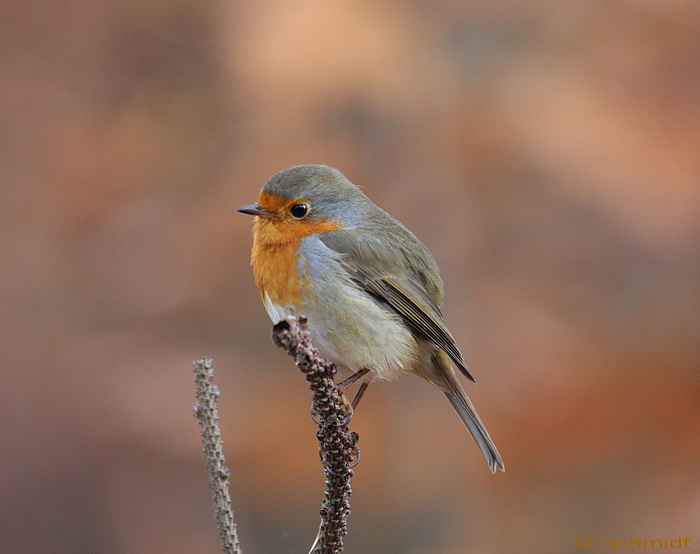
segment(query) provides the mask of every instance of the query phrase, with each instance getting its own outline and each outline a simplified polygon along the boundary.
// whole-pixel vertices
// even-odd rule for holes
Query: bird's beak
[[[252,204],[237,208],[236,212],[237,211],[241,213],[248,214],[256,216],[269,217],[275,215],[268,210],[257,204]]]

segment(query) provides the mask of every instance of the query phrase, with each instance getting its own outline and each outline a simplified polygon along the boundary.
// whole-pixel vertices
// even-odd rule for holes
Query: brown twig
[[[224,554],[242,554],[235,524],[228,485],[229,479],[229,471],[226,467],[218,419],[217,403],[220,392],[213,382],[213,368],[211,359],[194,360],[194,367],[197,404],[194,409],[195,415],[200,422],[202,438],[208,471],[210,476],[210,486],[213,493],[215,514]]]
[[[349,499],[351,495],[350,479],[353,474],[352,468],[359,458],[358,435],[348,429],[348,424],[353,411],[332,379],[336,373],[336,367],[322,359],[315,347],[310,342],[305,318],[289,318],[274,326],[272,334],[274,343],[283,348],[293,357],[298,368],[304,373],[312,391],[312,408],[318,427],[319,454],[324,468],[326,490],[320,513],[321,519],[319,532],[309,554],[335,554],[343,551],[343,538],[347,533],[347,520],[350,513]]]

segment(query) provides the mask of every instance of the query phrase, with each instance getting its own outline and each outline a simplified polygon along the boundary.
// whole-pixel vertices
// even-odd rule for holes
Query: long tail
[[[494,474],[498,469],[505,471],[504,463],[494,443],[486,429],[477,412],[454,373],[449,360],[439,350],[434,358],[446,386],[445,394],[474,439]]]

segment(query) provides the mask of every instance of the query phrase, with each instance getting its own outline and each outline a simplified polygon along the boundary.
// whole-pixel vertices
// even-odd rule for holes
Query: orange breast
[[[266,294],[274,304],[284,306],[300,306],[301,302],[299,286],[300,281],[296,266],[298,242],[275,245],[269,245],[261,244],[255,239],[252,253],[251,262],[256,284],[264,300]]]
[[[317,221],[270,218],[257,216],[253,228],[253,245],[251,262],[257,287],[264,300],[266,294],[272,303],[282,306],[301,306],[300,284],[301,280],[297,270],[298,247],[303,238],[312,234],[325,232],[341,228],[337,222],[330,220]]]

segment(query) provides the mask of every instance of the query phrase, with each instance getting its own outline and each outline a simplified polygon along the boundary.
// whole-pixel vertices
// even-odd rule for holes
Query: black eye
[[[291,207],[290,212],[293,217],[297,218],[301,218],[305,216],[308,212],[308,205],[303,203],[299,203]]]

